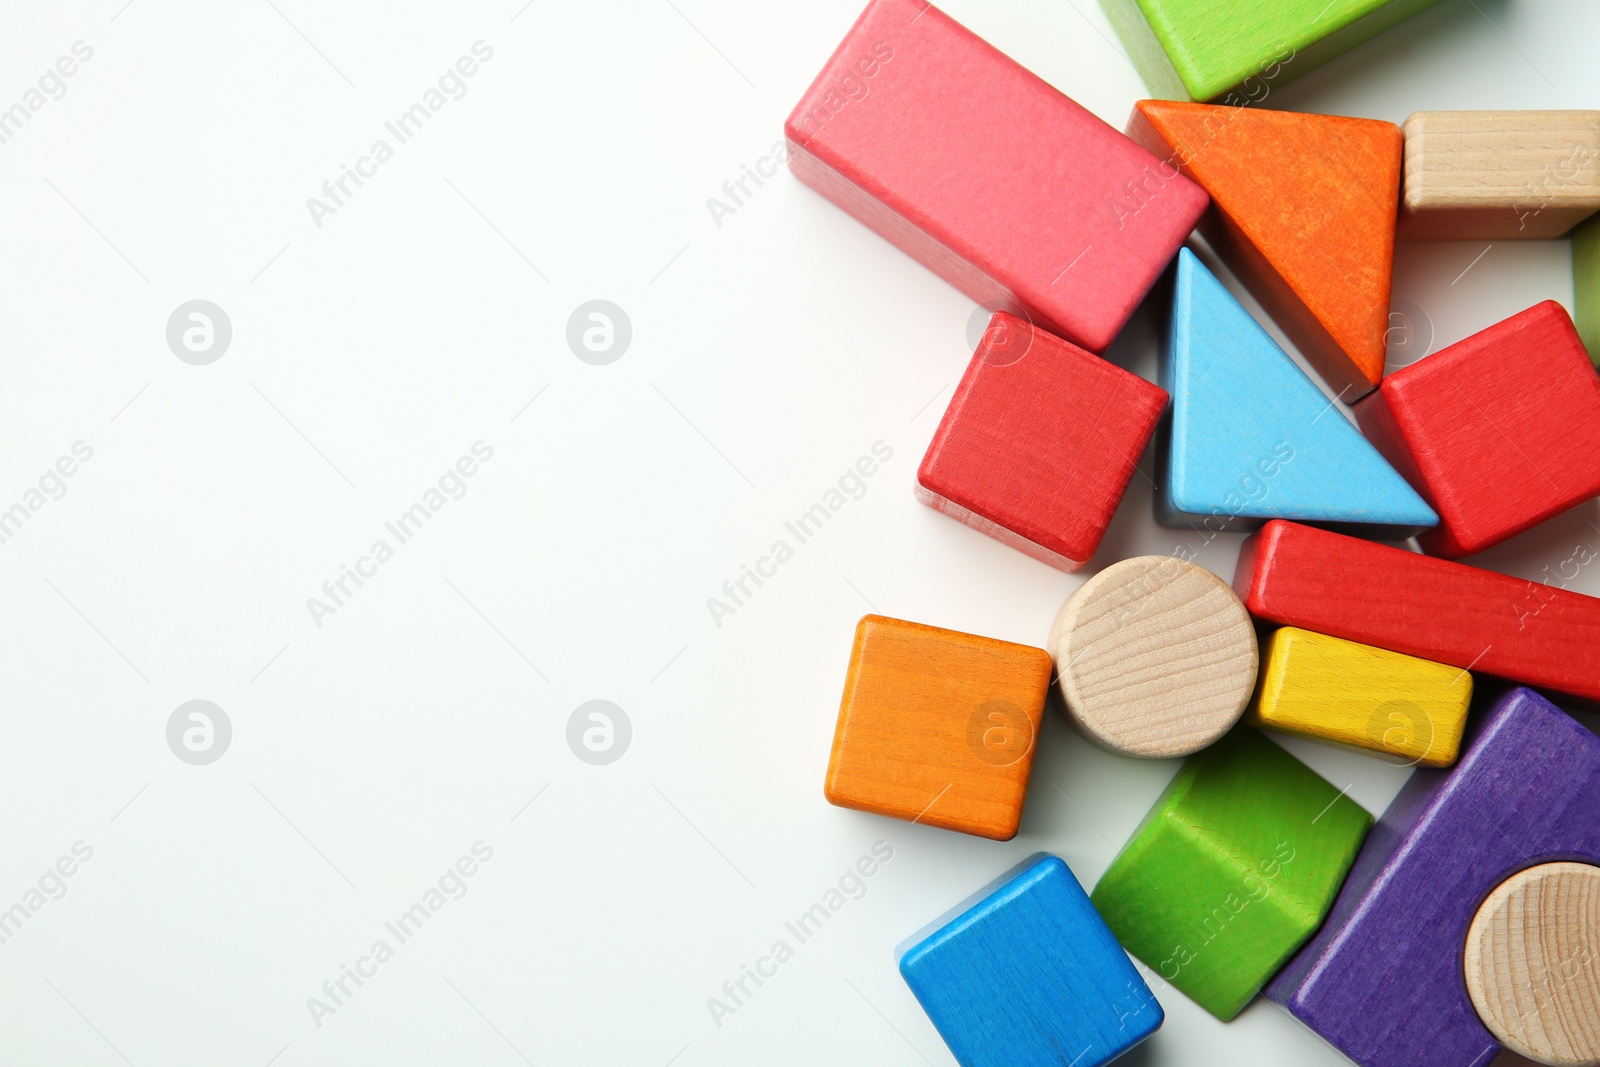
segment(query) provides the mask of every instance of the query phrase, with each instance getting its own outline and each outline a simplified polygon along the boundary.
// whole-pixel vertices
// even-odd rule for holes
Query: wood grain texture
[[[1100,0],[1147,85],[1156,96],[1179,100],[1211,100],[1221,97],[1240,97],[1229,104],[1260,100],[1268,88],[1292,80],[1391,27],[1438,0]]]
[[[1289,753],[1251,728],[1242,728],[1187,761],[1093,891],[1092,900],[1122,944],[1173,985],[1224,1022],[1236,1016],[1323,921],[1373,822],[1371,815]]]
[[[1140,101],[1129,120],[1128,135],[1202,187],[1214,201],[1200,226],[1207,240],[1327,382],[1348,402],[1366,393],[1380,382],[1384,369],[1403,136],[1393,123],[1354,118],[1159,101]]]
[[[1355,405],[1355,418],[1370,440],[1437,510],[1441,523],[1418,538],[1425,551],[1449,559],[1477,553],[1600,494],[1600,380],[1564,307],[1547,300],[1387,376],[1380,389]]]
[[[1462,962],[1467,933],[1482,900],[1509,875],[1532,864],[1555,860],[1598,861],[1600,850],[1600,738],[1530,689],[1515,689],[1497,700],[1472,724],[1461,762],[1449,770],[1418,769],[1390,806],[1369,837],[1325,925],[1269,987],[1266,994],[1363,1067],[1458,1067],[1489,1062],[1500,1047],[1479,1019],[1467,993]]]
[[[1497,886],[1479,909],[1467,934],[1463,968],[1469,995],[1483,1022],[1502,1044],[1541,1063],[1563,1067],[1590,1067],[1600,1061],[1600,866],[1559,861],[1521,871]]]
[[[1167,392],[1147,381],[1003,311],[993,316],[928,448],[917,475],[917,499],[1053,566],[1071,572],[1090,560],[1099,545],[1166,404]]]
[[[858,623],[825,782],[826,799],[837,805],[1000,840],[1008,840],[1017,833],[1051,672],[1051,657],[1041,649],[870,614]]]
[[[1175,172],[1162,173],[1151,154],[922,0],[873,0],[785,123],[790,167],[794,174],[981,304],[1025,311],[1032,320],[1092,351],[1104,351],[1154,283],[1205,208],[1206,194]]]
[[[1243,542],[1233,584],[1251,614],[1266,621],[1303,628],[1433,661],[1600,701],[1600,599],[1521,579],[1276,519]]]
[[[1222,737],[1239,719],[1253,691],[1259,659],[1254,629],[1245,608],[1223,580],[1197,564],[1169,556],[1146,556],[1123,560],[1094,575],[1065,602],[1051,626],[1047,646],[1053,657],[1069,717],[1097,745],[1122,754],[1150,758],[1172,758],[1193,753]]]
[[[1380,753],[1411,765],[1448,766],[1456,760],[1473,689],[1470,671],[1294,627],[1277,629],[1263,646],[1260,682],[1245,719],[1255,725],[1342,746]]]
[[[1488,240],[1547,239],[1561,237],[1600,209],[1600,110],[1542,111],[1429,111],[1413,113],[1404,123],[1404,187],[1397,236],[1412,240]]]
[[[1572,234],[1573,271],[1575,299],[1574,308],[1575,324],[1592,360],[1600,365],[1600,214],[1578,227]]]
[[[900,955],[899,970],[959,1064],[971,1067],[1101,1067],[1152,1035],[1164,1020],[1164,1012],[1064,862],[1054,856],[1038,855],[1013,869]]]
[[[1333,409],[1323,393],[1188,248],[1178,255],[1170,329],[1162,363],[1162,383],[1172,394],[1172,414],[1155,497],[1157,522],[1170,527],[1211,531],[1252,529],[1268,518],[1285,518],[1392,540],[1403,539],[1437,523],[1437,515],[1346,418]]]

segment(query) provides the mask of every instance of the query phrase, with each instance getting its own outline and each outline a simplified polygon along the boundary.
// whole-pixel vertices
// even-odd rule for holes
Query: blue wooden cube
[[[965,1067],[1098,1067],[1119,1057],[1158,1030],[1165,1013],[1063,860],[1051,855],[1037,854],[975,895],[902,951],[898,967],[957,1061]]]

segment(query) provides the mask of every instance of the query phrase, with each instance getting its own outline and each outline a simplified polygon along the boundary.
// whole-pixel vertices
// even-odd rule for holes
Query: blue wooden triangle
[[[1186,247],[1179,252],[1170,334],[1163,364],[1163,384],[1172,397],[1172,413],[1157,455],[1164,460],[1156,502],[1156,520],[1167,527],[1217,530],[1248,530],[1271,518],[1283,518],[1382,539],[1401,540],[1438,523],[1438,516]]]

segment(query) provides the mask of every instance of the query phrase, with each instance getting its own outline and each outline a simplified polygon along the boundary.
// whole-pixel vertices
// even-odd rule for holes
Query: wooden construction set
[[[1070,572],[1091,561],[1147,445],[1156,441],[1156,520],[1177,529],[1247,532],[1232,585],[1181,557],[1139,557],[1105,565],[1065,602],[1041,649],[872,614],[858,624],[824,788],[836,805],[997,840],[1016,836],[1049,693],[1090,742],[1125,756],[1186,761],[1091,893],[1057,857],[1041,854],[1010,870],[901,948],[900,972],[961,1065],[1103,1065],[1156,1033],[1164,1012],[1130,956],[1221,1020],[1231,1020],[1261,992],[1363,1067],[1481,1067],[1503,1048],[1547,1065],[1600,1064],[1600,739],[1554,702],[1600,702],[1600,599],[1458,562],[1600,494],[1600,162],[1600,112],[1417,112],[1405,124],[1256,109],[1266,90],[1430,5],[1423,0],[1101,0],[1153,92],[1118,132],[922,0],[872,0],[787,121],[791,169],[804,182],[995,313],[917,471],[918,499],[1041,561]],[[1386,376],[1385,345],[1396,234],[1403,239],[1572,239],[1578,320],[1546,301]],[[1417,768],[1378,820],[1261,731],[1297,734]],[[1099,356],[1147,297],[1171,308],[1159,386]],[[1354,416],[1354,425],[1216,279],[1212,256],[1236,276]],[[1198,227],[1210,255],[1184,246]]]

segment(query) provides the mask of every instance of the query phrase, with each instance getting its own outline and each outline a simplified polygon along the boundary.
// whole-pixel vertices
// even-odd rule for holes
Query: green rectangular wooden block
[[[1091,899],[1123,946],[1183,993],[1225,1022],[1238,1014],[1322,923],[1373,823],[1372,816],[1280,746],[1249,727],[1239,727],[1215,745],[1189,758],[1097,885]]]
[[[1574,322],[1593,362],[1600,366],[1600,215],[1596,215],[1572,232],[1572,248],[1575,297]]]
[[[1433,0],[1100,0],[1152,94],[1165,99],[1205,101],[1216,100],[1235,105],[1261,102],[1271,86],[1287,83],[1437,2]]]

